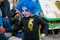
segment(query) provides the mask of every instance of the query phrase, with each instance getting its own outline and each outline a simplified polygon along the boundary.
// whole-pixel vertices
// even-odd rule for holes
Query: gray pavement
[[[52,35],[48,35],[44,40],[60,40],[60,34],[56,34],[54,38]]]

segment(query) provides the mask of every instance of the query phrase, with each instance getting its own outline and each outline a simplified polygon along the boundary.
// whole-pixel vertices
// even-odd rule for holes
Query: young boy
[[[20,28],[24,34],[24,40],[39,40],[39,36],[41,36],[41,38],[45,38],[46,35],[48,31],[48,24],[40,17],[35,15],[35,14],[37,11],[36,3],[31,0],[22,0],[21,2],[17,3],[17,8],[20,12],[20,14],[21,12],[24,16],[21,21],[19,27],[16,28],[15,31],[18,31]],[[39,24],[41,24],[43,28],[43,31],[41,35],[38,34]]]

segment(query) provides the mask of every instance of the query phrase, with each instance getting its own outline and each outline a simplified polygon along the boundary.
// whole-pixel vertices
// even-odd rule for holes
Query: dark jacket
[[[24,17],[21,20],[19,27],[16,27],[16,29],[13,29],[13,31],[17,31],[21,29],[28,38],[28,35],[32,37],[38,37],[40,35],[38,34],[39,24],[41,24],[43,29],[42,31],[42,33],[47,34],[48,33],[48,28],[49,28],[49,26],[47,22],[44,21],[40,16]],[[29,23],[29,22],[31,22]],[[32,20],[32,21],[31,21]],[[30,24],[31,23],[31,24]]]
[[[1,3],[0,4],[0,8],[2,12],[2,15],[3,17],[8,16],[9,18],[10,9],[10,5],[8,1],[9,0],[5,0]]]

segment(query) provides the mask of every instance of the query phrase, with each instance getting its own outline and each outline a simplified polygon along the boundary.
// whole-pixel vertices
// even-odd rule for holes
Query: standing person
[[[41,35],[38,34],[39,24],[41,24],[43,28],[43,30],[41,36],[41,38],[45,38],[46,35],[48,31],[48,24],[40,17],[35,15],[35,14],[37,11],[36,3],[34,1],[30,0],[23,0],[17,4],[17,8],[20,12],[21,13],[25,16],[21,19],[21,21],[19,27],[18,27],[12,31],[18,31],[20,28],[24,34],[24,40],[39,40],[39,36]]]
[[[6,36],[4,34],[5,30],[3,26],[3,21],[5,26],[7,30],[8,29],[9,29],[10,25],[9,16],[9,12],[10,8],[9,10],[9,4],[8,0],[0,0],[0,9],[2,13],[2,16],[0,16],[0,40],[8,40]],[[7,28],[7,27],[8,27],[9,28]]]
[[[0,8],[2,12],[2,17],[4,24],[5,29],[10,30],[10,18],[9,20],[10,15],[9,17],[10,11],[10,5],[8,1],[9,0],[0,0]]]

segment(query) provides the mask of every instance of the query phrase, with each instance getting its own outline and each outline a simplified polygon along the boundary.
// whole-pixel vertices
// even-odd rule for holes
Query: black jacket
[[[26,36],[30,35],[31,37],[35,37],[39,36],[38,32],[39,26],[39,24],[41,24],[43,28],[43,29],[42,33],[47,34],[48,32],[48,27],[49,29],[48,23],[44,21],[41,17],[37,16],[33,16],[31,17],[30,17],[26,18],[28,17],[23,17],[23,18],[20,23],[19,27],[18,27],[14,30],[17,31],[17,30],[22,29],[23,31]]]

